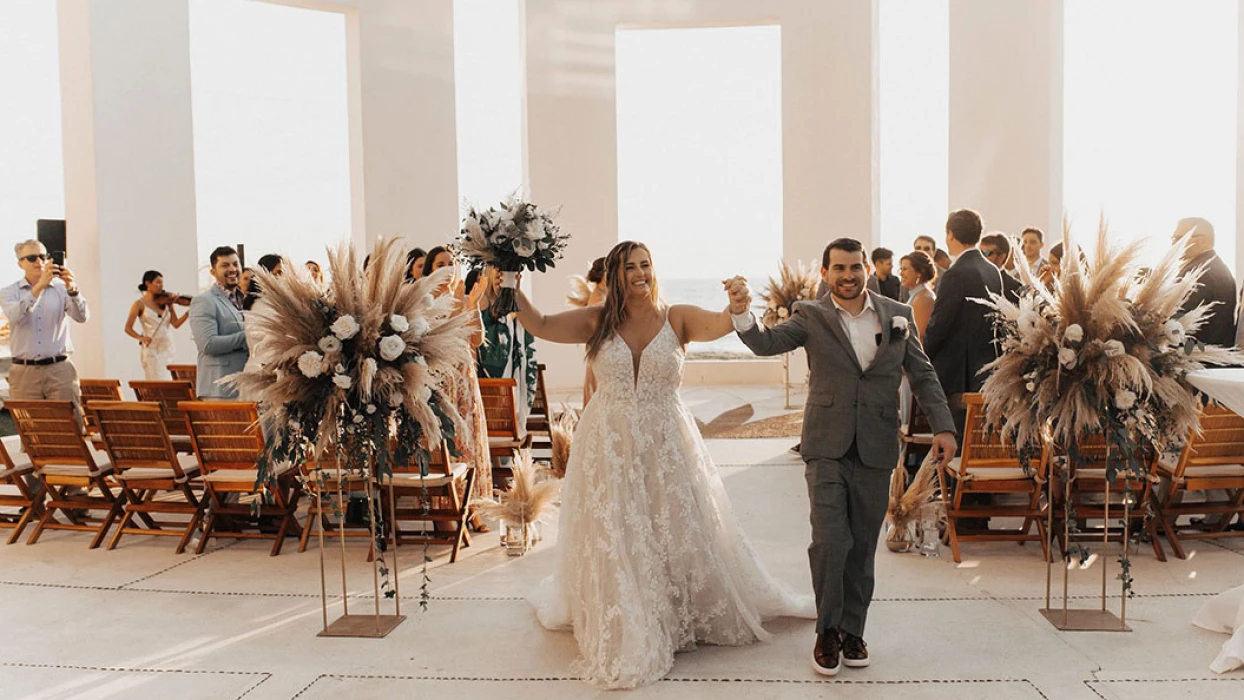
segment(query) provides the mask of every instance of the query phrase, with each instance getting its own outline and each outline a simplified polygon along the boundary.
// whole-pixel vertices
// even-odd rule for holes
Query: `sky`
[[[1154,255],[1164,247],[1176,219],[1201,215],[1215,224],[1222,258],[1235,264],[1237,4],[1234,0],[1079,0],[1065,4],[1064,196],[1075,227],[1090,234],[1103,210],[1120,238],[1150,237]],[[781,28],[777,25],[702,29],[621,30],[616,36],[617,66],[619,236],[649,241],[656,256],[680,266],[665,277],[704,278],[772,270],[782,253]],[[191,61],[200,254],[220,243],[248,243],[248,257],[275,250],[298,260],[323,257],[323,248],[348,234],[350,223],[344,20],[341,15],[244,0],[191,0]],[[879,0],[880,64],[881,243],[903,252],[916,230],[940,230],[946,211],[948,0]],[[0,178],[0,246],[32,236],[35,218],[61,218],[64,208],[54,0],[3,0],[0,4]],[[460,197],[488,205],[522,184],[519,0],[454,0],[457,41],[457,100]]]

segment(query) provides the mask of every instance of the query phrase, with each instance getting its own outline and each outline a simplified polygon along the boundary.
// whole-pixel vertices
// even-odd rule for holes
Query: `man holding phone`
[[[13,359],[8,378],[11,399],[34,399],[71,400],[80,411],[80,386],[77,373],[69,357],[72,352],[68,319],[84,324],[89,318],[88,305],[77,288],[72,271],[64,263],[64,252],[58,251],[50,257],[42,243],[32,239],[16,244],[15,249],[19,266],[25,273],[23,278],[0,290],[0,301],[11,328],[10,342]]]

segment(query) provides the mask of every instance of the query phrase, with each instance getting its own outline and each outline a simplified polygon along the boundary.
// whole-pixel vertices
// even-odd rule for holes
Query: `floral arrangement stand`
[[[790,318],[796,302],[801,301],[813,300],[820,280],[815,265],[809,265],[800,261],[793,267],[783,260],[780,265],[778,278],[770,277],[764,289],[759,295],[760,299],[765,302],[765,310],[761,320],[764,325],[771,327]],[[782,355],[786,409],[797,408],[791,405],[790,397],[791,389],[789,352]]]
[[[1138,264],[1143,241],[1113,245],[1103,216],[1091,258],[1082,254],[1064,221],[1065,258],[1060,275],[1049,287],[1033,278],[1026,266],[1018,266],[1025,286],[1016,304],[996,294],[988,300],[975,300],[994,310],[995,333],[1002,349],[998,359],[984,368],[989,374],[982,388],[988,426],[1016,445],[1024,464],[1051,442],[1067,450],[1047,482],[1047,532],[1053,533],[1054,498],[1062,491],[1063,597],[1061,608],[1052,606],[1052,561],[1047,564],[1045,618],[1061,630],[1126,631],[1126,600],[1134,594],[1128,550],[1133,505],[1138,504],[1133,486],[1149,478],[1146,461],[1171,449],[1199,430],[1199,401],[1185,376],[1209,364],[1244,365],[1240,351],[1201,344],[1193,338],[1211,311],[1209,303],[1185,310],[1205,268],[1183,269],[1186,244],[1176,244],[1150,269]],[[1073,523],[1088,518],[1089,512],[1077,513],[1072,498],[1079,472],[1086,476],[1084,451],[1091,447],[1105,452],[1102,552],[1092,555],[1085,544],[1073,543]],[[1107,610],[1108,566],[1105,557],[1110,542],[1111,493],[1122,494],[1123,523],[1119,557],[1122,603],[1117,616]],[[1068,605],[1070,569],[1099,563],[1102,570],[1101,603],[1096,609],[1073,609]]]
[[[281,465],[316,465],[307,478],[317,479],[317,498],[335,497],[339,518],[348,490],[362,490],[368,504],[374,602],[371,614],[351,614],[343,536],[341,540],[342,617],[329,623],[327,570],[322,522],[319,533],[323,627],[318,636],[383,637],[403,621],[397,587],[395,549],[388,546],[393,518],[392,477],[394,465],[417,465],[421,479],[429,474],[429,450],[445,443],[454,455],[453,438],[463,430],[463,419],[440,392],[440,377],[473,360],[468,340],[473,330],[471,315],[457,313],[458,302],[452,294],[435,294],[448,286],[453,270],[446,268],[418,281],[406,282],[404,252],[391,241],[379,241],[373,250],[367,271],[348,243],[328,252],[332,283],[324,287],[311,280],[301,266],[286,265],[282,277],[257,270],[263,292],[247,320],[252,362],[245,370],[222,380],[237,387],[240,398],[258,402],[260,422],[269,439],[257,463],[260,481],[271,481]],[[420,604],[425,610],[428,602],[427,546],[425,542]],[[388,481],[390,513],[377,508],[377,490]],[[381,614],[382,599],[393,599],[393,614]]]

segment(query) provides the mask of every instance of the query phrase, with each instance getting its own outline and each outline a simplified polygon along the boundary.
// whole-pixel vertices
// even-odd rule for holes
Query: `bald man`
[[[1182,308],[1185,313],[1204,303],[1217,302],[1210,310],[1205,322],[1193,336],[1202,343],[1230,347],[1234,346],[1236,341],[1236,291],[1235,280],[1226,265],[1214,252],[1214,228],[1209,222],[1201,217],[1180,219],[1172,236],[1172,241],[1177,244],[1186,239],[1187,245],[1181,270],[1181,276],[1205,265],[1205,270],[1200,279],[1200,285]]]

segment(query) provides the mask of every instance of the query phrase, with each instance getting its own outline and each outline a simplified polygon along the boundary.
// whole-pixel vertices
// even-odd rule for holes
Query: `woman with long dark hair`
[[[163,276],[158,270],[145,271],[138,289],[143,294],[132,304],[125,326],[124,332],[140,342],[140,356],[147,380],[172,380],[167,365],[173,361],[175,350],[171,330],[181,327],[187,321],[188,315],[178,315],[173,306],[178,303],[188,305],[189,299],[168,294],[164,291]],[[134,321],[139,319],[141,332],[134,331]]]
[[[573,628],[583,660],[580,668],[586,680],[602,688],[634,687],[658,680],[672,668],[675,652],[694,648],[695,644],[742,645],[769,638],[761,623],[762,618],[787,615],[815,618],[812,595],[797,596],[767,573],[738,525],[720,477],[689,410],[678,395],[687,342],[708,342],[734,331],[730,314],[687,305],[666,306],[661,300],[649,250],[641,243],[626,241],[615,246],[605,259],[605,303],[545,316],[519,291],[517,319],[536,337],[560,343],[584,343],[599,388],[579,420],[563,487],[555,571],[530,595],[540,620],[547,628]]]

